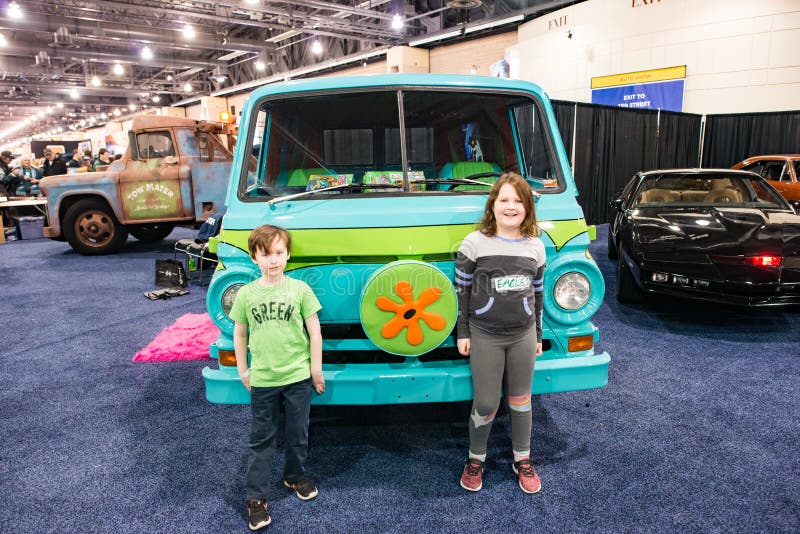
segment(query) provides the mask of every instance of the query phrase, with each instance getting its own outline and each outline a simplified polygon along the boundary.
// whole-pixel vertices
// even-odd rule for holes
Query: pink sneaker
[[[539,476],[529,459],[525,459],[514,463],[512,465],[513,472],[518,475],[520,488],[526,493],[531,494],[538,493],[541,489],[541,481]]]
[[[484,467],[484,462],[479,460],[470,458],[466,463],[460,480],[460,485],[465,489],[469,491],[479,491],[482,487],[482,474]]]

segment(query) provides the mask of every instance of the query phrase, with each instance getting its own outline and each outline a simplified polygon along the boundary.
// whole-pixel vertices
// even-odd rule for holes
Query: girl
[[[545,253],[544,245],[538,236],[532,190],[525,180],[517,174],[508,173],[501,176],[491,189],[479,227],[464,239],[457,254],[455,279],[458,296],[457,346],[461,355],[470,357],[474,398],[468,425],[470,441],[469,455],[460,480],[461,486],[470,491],[480,491],[489,433],[500,402],[501,388],[505,391],[511,422],[514,463],[512,467],[524,492],[535,493],[541,489],[541,480],[530,461],[531,413],[531,389],[535,357],[542,353],[542,288]]]

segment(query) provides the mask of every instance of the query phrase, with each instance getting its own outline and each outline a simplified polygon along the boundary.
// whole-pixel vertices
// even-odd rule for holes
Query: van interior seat
[[[449,162],[444,165],[439,173],[439,178],[464,178],[476,174],[488,172],[502,172],[502,170],[497,164],[489,162],[457,161],[459,162]]]

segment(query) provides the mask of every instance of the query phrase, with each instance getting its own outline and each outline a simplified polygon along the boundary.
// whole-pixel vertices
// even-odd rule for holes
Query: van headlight
[[[553,258],[548,258],[548,263],[544,270],[544,285],[543,289],[544,303],[544,310],[551,319],[565,325],[574,325],[587,320],[600,308],[605,292],[605,284],[601,273],[595,262],[585,255],[584,251],[558,254]]]
[[[240,283],[238,284],[234,284],[225,289],[221,297],[221,307],[224,313],[229,316],[231,310],[236,296],[238,292],[244,285]]]
[[[210,317],[223,334],[232,335],[235,323],[229,316],[238,292],[243,286],[256,279],[258,275],[254,270],[237,266],[230,267],[226,269],[215,273],[206,295],[206,304]]]
[[[591,294],[591,284],[586,276],[578,272],[573,271],[560,276],[555,284],[553,291],[553,295],[556,302],[561,308],[571,311],[578,309],[585,305]]]

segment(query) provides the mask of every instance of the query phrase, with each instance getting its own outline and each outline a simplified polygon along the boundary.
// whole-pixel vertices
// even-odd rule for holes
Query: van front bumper
[[[420,362],[414,358],[398,364],[327,364],[322,366],[327,388],[322,395],[312,395],[312,403],[323,405],[373,405],[464,401],[472,398],[472,386],[469,359],[455,361]],[[585,356],[536,360],[532,392],[536,394],[599,388],[607,385],[610,356],[604,353]],[[209,402],[223,404],[250,404],[250,394],[242,384],[235,367],[223,367],[216,369],[205,367],[202,372],[206,387],[206,397]]]

